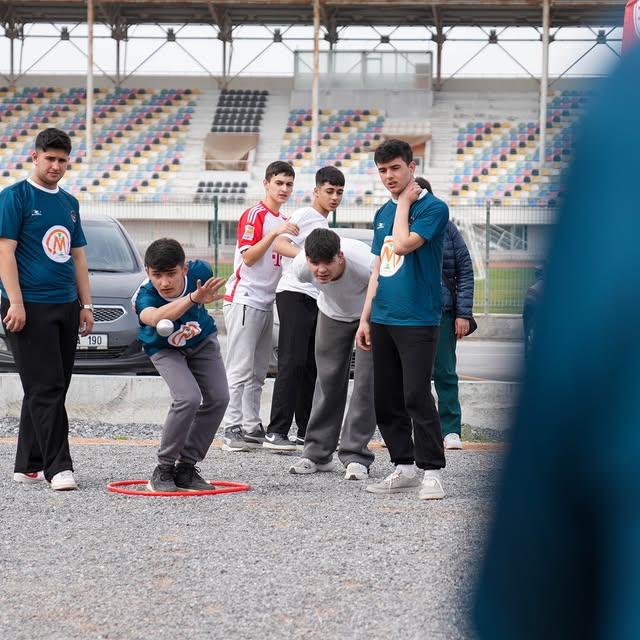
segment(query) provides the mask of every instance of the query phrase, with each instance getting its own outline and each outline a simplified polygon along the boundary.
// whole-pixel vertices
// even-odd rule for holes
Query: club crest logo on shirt
[[[380,223],[377,223],[376,229],[383,229],[385,225],[384,224],[383,222],[378,222]]]
[[[34,209],[33,211],[32,209],[31,217],[43,216],[41,215],[43,215],[41,210]]]
[[[255,230],[254,226],[246,224],[242,238],[244,240],[252,241],[254,237]]]
[[[404,260],[404,256],[398,255],[394,252],[394,245],[392,236],[386,236],[381,250],[380,257],[381,262],[380,269],[380,276],[387,277],[393,276],[402,267]]]
[[[200,334],[202,330],[198,322],[196,321],[190,321],[180,326],[178,330],[171,334],[167,339],[169,344],[174,347],[179,348],[184,347],[188,340]]]
[[[74,224],[76,223],[77,219],[77,215],[72,209],[69,213],[71,219]]]
[[[66,263],[71,257],[70,251],[71,249],[71,238],[67,227],[56,225],[49,228],[45,233],[42,239],[42,244],[45,254],[53,261],[59,263]]]

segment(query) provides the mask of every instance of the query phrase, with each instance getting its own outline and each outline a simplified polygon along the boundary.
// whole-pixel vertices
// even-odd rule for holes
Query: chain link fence
[[[457,224],[467,244],[473,261],[475,280],[474,313],[498,313],[521,314],[526,291],[534,281],[537,269],[544,261],[549,233],[554,222],[555,210],[551,208],[502,206],[496,203],[488,203],[484,206],[456,206],[450,208],[451,219]],[[195,196],[154,196],[152,200],[140,194],[104,196],[98,198],[87,195],[82,200],[82,215],[111,215],[124,225],[142,254],[150,242],[160,237],[174,237],[182,243],[188,256],[209,261],[217,275],[227,276],[231,273],[236,236],[237,221],[246,207],[258,201],[262,195],[225,196],[196,201]],[[371,228],[374,212],[383,203],[369,200],[346,205],[330,216],[330,226]],[[306,199],[287,203],[282,213],[291,214],[297,207],[310,204]]]

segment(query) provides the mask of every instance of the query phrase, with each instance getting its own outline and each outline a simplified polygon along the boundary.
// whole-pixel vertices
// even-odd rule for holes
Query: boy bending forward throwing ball
[[[139,339],[154,365],[169,387],[172,403],[164,424],[158,456],[158,464],[148,484],[148,490],[166,492],[207,490],[213,488],[200,475],[195,465],[205,457],[225,412],[229,399],[228,387],[215,324],[204,305],[223,298],[217,292],[224,284],[224,278],[213,278],[210,266],[201,260],[185,262],[184,248],[175,240],[161,239],[153,242],[145,253],[145,267],[150,281],[141,286],[134,304],[140,321]],[[173,323],[173,330],[167,335],[160,335],[156,329],[159,322],[166,319]]]

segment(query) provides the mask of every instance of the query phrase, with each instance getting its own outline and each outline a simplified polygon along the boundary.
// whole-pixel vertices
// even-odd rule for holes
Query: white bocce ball
[[[166,337],[172,334],[174,330],[174,325],[172,321],[168,319],[162,319],[156,324],[156,329],[157,333],[161,336]]]

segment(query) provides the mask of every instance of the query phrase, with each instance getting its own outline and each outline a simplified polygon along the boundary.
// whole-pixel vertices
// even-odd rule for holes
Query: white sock
[[[395,465],[399,471],[404,475],[410,476],[414,476],[417,471],[415,464],[409,464],[411,465],[403,464]]]

